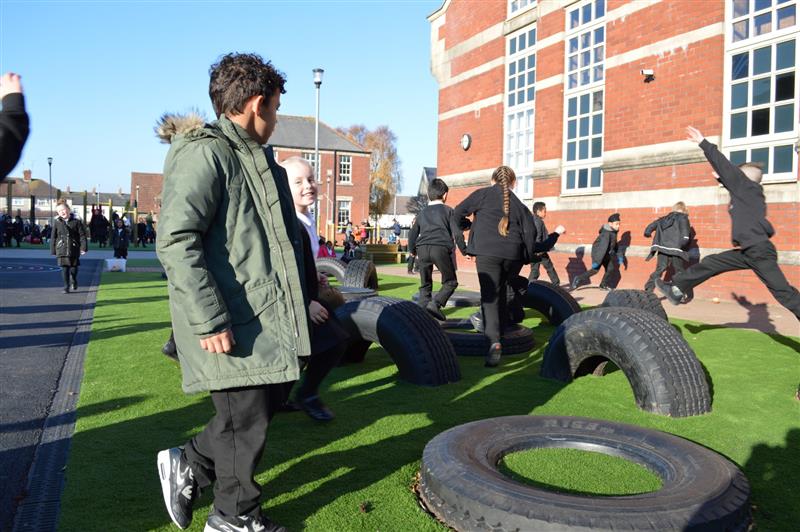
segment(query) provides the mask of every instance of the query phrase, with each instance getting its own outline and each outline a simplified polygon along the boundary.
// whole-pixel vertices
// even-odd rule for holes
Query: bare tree
[[[428,204],[429,199],[428,199],[427,195],[418,195],[410,198],[406,203],[406,208],[408,212],[416,217]]]

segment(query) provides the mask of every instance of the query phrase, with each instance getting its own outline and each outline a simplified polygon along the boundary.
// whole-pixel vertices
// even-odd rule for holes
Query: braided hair
[[[498,231],[501,236],[507,237],[508,233],[509,219],[509,207],[510,201],[509,190],[516,180],[514,170],[507,166],[500,166],[492,173],[492,180],[501,186],[503,191],[503,209],[504,215],[501,219],[498,225]]]

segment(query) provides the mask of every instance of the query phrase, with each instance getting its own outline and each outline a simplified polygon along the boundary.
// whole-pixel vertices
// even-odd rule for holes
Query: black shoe
[[[612,288],[607,285],[603,284],[601,284],[597,286],[599,287],[598,288],[605,291],[609,291],[613,290]]]
[[[288,413],[300,411],[304,409],[296,402],[291,400],[287,400],[281,404],[278,408],[278,412],[284,412]]]
[[[69,286],[65,286],[62,291],[64,294],[68,294],[70,291]]]
[[[316,395],[302,399],[298,397],[297,402],[302,409],[310,417],[318,421],[325,422],[332,421],[335,417],[334,413],[323,403],[318,395]]]
[[[191,525],[193,510],[193,504],[199,494],[199,488],[190,467],[185,458],[182,449],[175,447],[158,452],[157,463],[164,501],[171,519],[179,528],[184,529]]]
[[[208,518],[203,532],[287,532],[286,528],[273,522],[265,516],[254,517],[248,515],[233,517],[223,517],[213,512]]]
[[[436,319],[440,321],[444,321],[447,319],[441,311],[439,306],[436,302],[432,301],[427,304],[426,308],[427,312],[431,315]]]
[[[678,305],[686,301],[686,295],[677,287],[660,279],[655,280],[656,287],[662,295],[664,295],[669,302],[674,305]]]
[[[72,289],[73,291],[77,291],[78,287],[77,281],[73,281],[72,284]]]
[[[577,289],[580,282],[580,278],[576,276],[572,281],[570,284],[570,290],[575,290]]]
[[[166,356],[176,361],[178,360],[177,353],[177,347],[174,338],[174,334],[172,334],[168,340],[162,347],[161,352]]]
[[[485,360],[485,367],[495,367],[499,364],[502,354],[502,345],[499,342],[491,344],[491,345],[488,353]]]

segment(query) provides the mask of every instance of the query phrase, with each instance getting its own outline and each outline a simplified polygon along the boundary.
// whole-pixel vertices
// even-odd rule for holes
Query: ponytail
[[[498,224],[498,233],[503,237],[507,237],[509,224],[509,210],[510,200],[509,189],[517,179],[513,170],[507,166],[499,166],[493,173],[492,180],[501,186],[503,191],[503,211],[504,215]]]

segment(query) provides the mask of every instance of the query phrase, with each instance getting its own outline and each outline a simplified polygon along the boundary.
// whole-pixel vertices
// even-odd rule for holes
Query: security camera
[[[640,72],[641,75],[644,76],[644,81],[645,83],[649,83],[655,80],[654,71],[655,70],[649,69],[641,69]]]

